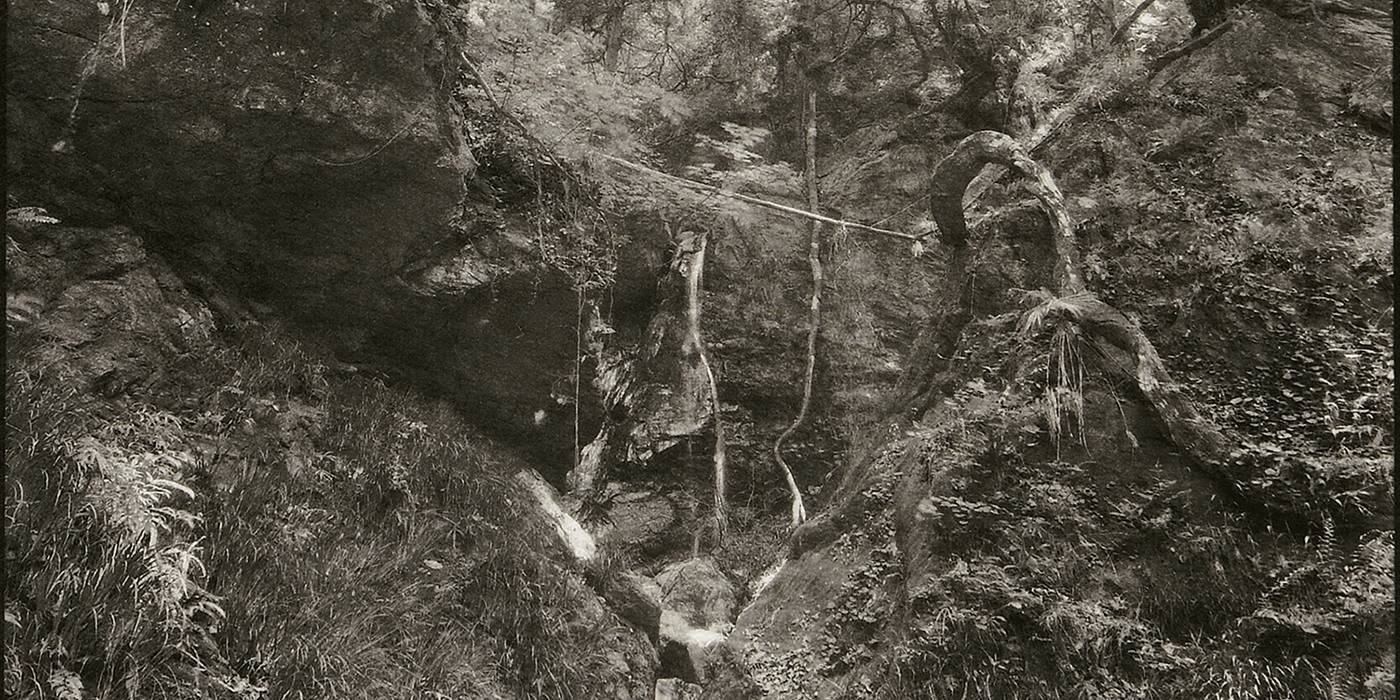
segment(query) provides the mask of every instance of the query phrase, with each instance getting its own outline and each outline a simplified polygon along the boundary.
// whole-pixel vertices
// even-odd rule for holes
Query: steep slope
[[[652,698],[657,652],[645,633],[612,612],[553,534],[554,523],[511,475],[529,466],[466,424],[449,405],[364,375],[273,324],[215,324],[215,315],[129,229],[68,227],[34,210],[12,210],[7,227],[5,696],[9,697],[200,698]]]
[[[785,565],[740,615],[731,642],[768,697],[1301,697],[1393,697],[1393,421],[1388,407],[1393,395],[1389,139],[1355,116],[1344,86],[1367,86],[1390,49],[1387,25],[1345,14],[1298,18],[1251,10],[1237,17],[1228,37],[1062,126],[1042,150],[1068,196],[1089,288],[1137,317],[1184,393],[1238,448],[1219,463],[1205,463],[1146,388],[1137,360],[1074,319],[1086,313],[1079,298],[1025,291],[1052,286],[1053,249],[1042,214],[1021,204],[1015,181],[991,189],[962,273],[944,276],[946,286],[911,359],[900,414],[855,452],[830,508],[794,534]]]

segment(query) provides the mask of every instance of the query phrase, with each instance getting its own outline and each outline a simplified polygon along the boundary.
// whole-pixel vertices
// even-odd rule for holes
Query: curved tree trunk
[[[1142,0],[1129,16],[1123,20],[1115,31],[1110,41],[1111,44],[1119,44],[1126,38],[1130,29],[1136,21],[1156,0]]]
[[[1061,303],[1054,306],[1062,321],[1078,324],[1086,333],[1124,351],[1134,359],[1133,375],[1137,386],[1159,416],[1170,437],[1204,472],[1236,493],[1249,476],[1232,467],[1232,456],[1239,443],[1202,415],[1180,385],[1170,375],[1152,343],[1134,320],[1085,289],[1074,232],[1065,208],[1063,196],[1049,171],[1033,160],[1009,135],[984,130],[967,137],[934,169],[931,214],[939,228],[939,239],[951,248],[953,283],[960,288],[968,254],[969,235],[962,204],[964,191],[986,164],[993,163],[1017,170],[1025,176],[1049,217],[1056,259],[1052,276]],[[971,317],[964,300],[959,311],[949,315],[930,343],[938,344],[940,357],[950,356],[958,334]],[[906,400],[916,407],[929,404],[928,399],[918,400],[920,390],[925,397],[935,386],[906,388]],[[927,383],[933,378],[925,373]]]
[[[1084,288],[1083,276],[1079,266],[1077,246],[1062,194],[1049,171],[1031,158],[1011,136],[996,131],[980,131],[965,138],[955,147],[954,151],[936,166],[932,177],[934,188],[930,196],[930,213],[938,226],[940,241],[956,249],[967,245],[968,233],[963,206],[963,197],[968,185],[988,163],[993,163],[1018,170],[1027,177],[1030,187],[1045,208],[1050,219],[1057,260],[1053,275],[1058,293],[1064,295],[1076,293]]]

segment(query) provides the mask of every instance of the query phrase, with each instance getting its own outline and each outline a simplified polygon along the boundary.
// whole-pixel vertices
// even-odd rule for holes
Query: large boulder
[[[662,591],[662,600],[666,609],[677,613],[689,626],[717,631],[725,631],[733,621],[736,609],[737,597],[734,585],[710,557],[699,557],[671,564],[663,568],[655,578]]]
[[[493,195],[467,142],[468,124],[501,119],[474,113],[456,97],[462,58],[450,11],[423,2],[326,0],[291,3],[269,0],[233,3],[51,3],[26,0],[11,6],[7,62],[7,171],[12,202],[47,205],[63,221],[84,225],[128,224],[202,295],[216,282],[237,296],[294,318],[347,361],[403,376],[457,399],[489,428],[561,463],[568,460],[575,417],[559,409],[565,377],[576,369],[577,298],[564,275],[548,273],[533,245],[535,229]]]
[[[47,369],[74,391],[89,391],[110,399],[141,389],[175,401],[182,400],[171,380],[179,358],[210,349],[215,324],[209,309],[189,292],[161,259],[148,257],[138,238],[127,227],[84,228],[45,223],[22,223],[11,220],[7,225],[6,269],[9,306],[19,314],[15,321],[34,324],[37,333],[25,336],[27,343],[37,339],[41,351],[56,352],[50,348],[63,348],[66,353],[52,361]]]
[[[696,683],[708,683],[726,668],[731,657],[725,635],[731,629],[737,601],[736,588],[711,557],[698,557],[667,565],[655,578],[661,590],[663,607],[660,619],[660,675],[671,675]]]
[[[683,538],[680,515],[671,495],[650,489],[616,489],[610,484],[606,520],[591,526],[601,544],[620,551],[644,555],[654,555],[674,546]]]
[[[463,118],[440,85],[455,74],[456,60],[438,27],[413,3],[373,3],[329,0],[307,3],[258,2],[202,4],[203,10],[181,4],[135,3],[113,6],[105,17],[98,4],[19,3],[10,8],[12,28],[8,45],[9,173],[22,191],[54,200],[61,219],[127,218],[160,245],[234,276],[249,291],[308,316],[355,321],[383,308],[383,287],[409,259],[411,247],[441,240],[461,208],[476,164],[462,137]]]

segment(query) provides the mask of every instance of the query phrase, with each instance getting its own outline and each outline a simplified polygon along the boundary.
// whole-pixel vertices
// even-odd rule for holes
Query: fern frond
[[[1039,300],[1036,306],[1027,311],[1018,325],[1018,332],[1025,336],[1033,335],[1043,329],[1049,321],[1062,318],[1070,320],[1077,320],[1082,317],[1090,310],[1089,304],[1097,299],[1091,292],[1084,291],[1062,297],[1054,297],[1043,291],[1032,291],[1025,294],[1025,300]]]
[[[57,224],[61,221],[49,215],[43,207],[21,207],[8,209],[6,216],[7,224]]]
[[[175,481],[162,478],[155,478],[150,480],[149,487],[153,491],[158,491],[162,498],[172,492],[178,492],[190,498],[195,498],[195,492],[188,487]]]

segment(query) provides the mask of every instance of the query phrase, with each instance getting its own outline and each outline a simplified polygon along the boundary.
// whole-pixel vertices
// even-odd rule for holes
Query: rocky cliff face
[[[240,297],[277,310],[316,330],[347,358],[414,375],[450,394],[482,401],[480,416],[494,418],[506,433],[531,435],[534,411],[549,404],[550,382],[572,367],[575,306],[566,282],[546,274],[530,250],[533,238],[473,188],[479,167],[465,139],[467,117],[453,97],[460,60],[449,28],[417,3],[320,2],[314,3],[241,3],[84,5],[28,3],[13,8],[8,46],[9,171],[12,197],[44,202],[65,222],[127,223],[195,279],[216,280]]]

